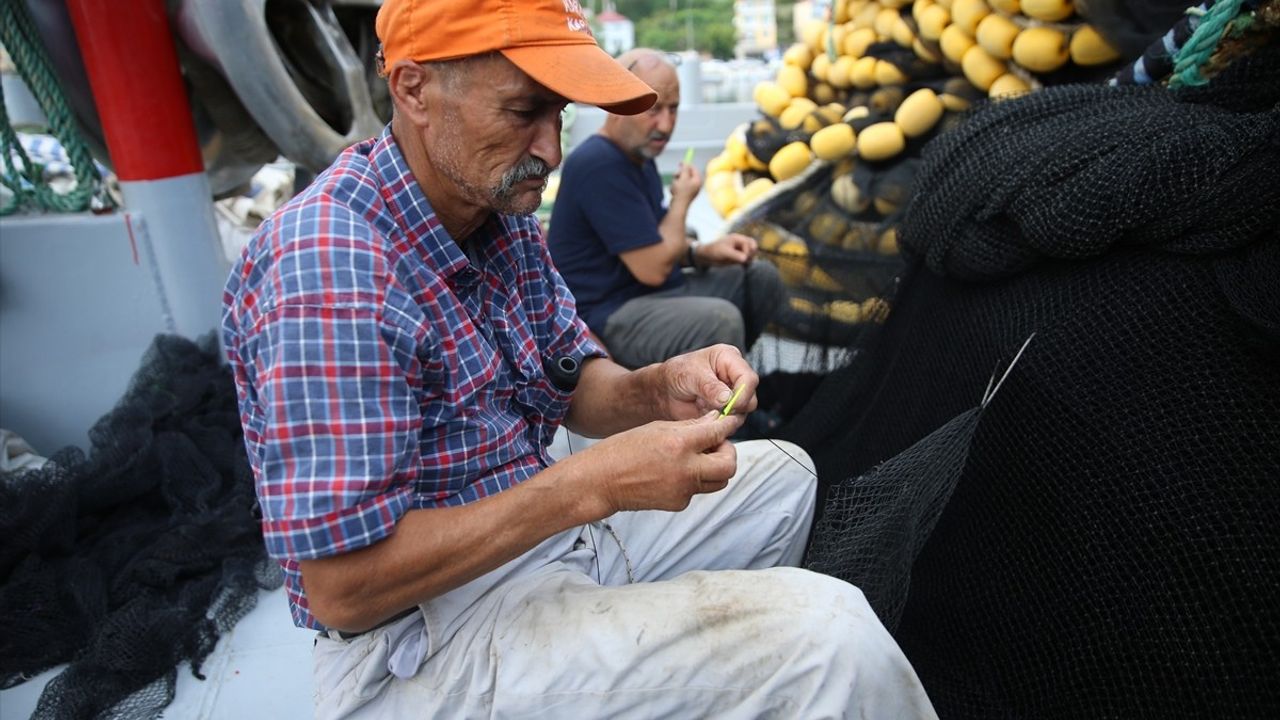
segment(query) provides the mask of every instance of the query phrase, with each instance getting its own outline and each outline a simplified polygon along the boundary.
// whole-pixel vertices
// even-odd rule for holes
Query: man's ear
[[[387,76],[388,86],[397,112],[402,113],[413,125],[424,126],[428,123],[428,110],[430,103],[430,86],[433,81],[438,82],[434,69],[407,59],[402,59],[392,66]]]

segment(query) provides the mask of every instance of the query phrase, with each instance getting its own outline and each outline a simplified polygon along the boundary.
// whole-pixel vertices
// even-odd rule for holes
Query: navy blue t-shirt
[[[621,253],[661,242],[658,226],[665,214],[661,179],[653,160],[637,166],[612,142],[600,135],[592,135],[569,155],[562,168],[560,184],[553,207],[547,241],[554,263],[575,297],[579,314],[593,331],[601,337],[609,316],[626,301],[641,295],[678,286],[684,277],[678,264],[660,289],[647,286],[636,280],[619,257]]]

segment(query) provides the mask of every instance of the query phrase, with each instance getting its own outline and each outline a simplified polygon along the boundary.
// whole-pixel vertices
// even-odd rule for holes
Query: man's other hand
[[[701,190],[703,179],[696,166],[681,163],[672,179],[670,190],[673,202],[680,201],[687,207]]]
[[[755,239],[745,235],[734,233],[730,233],[713,242],[698,247],[697,258],[703,265],[718,266],[747,264],[754,259],[758,251],[758,245]]]

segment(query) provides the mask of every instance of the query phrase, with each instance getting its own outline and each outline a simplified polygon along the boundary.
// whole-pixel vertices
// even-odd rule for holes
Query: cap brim
[[[598,106],[608,112],[621,115],[632,115],[647,111],[656,101],[657,95],[655,91],[593,43],[586,44],[529,46],[503,49],[499,52],[536,81],[570,101]]]

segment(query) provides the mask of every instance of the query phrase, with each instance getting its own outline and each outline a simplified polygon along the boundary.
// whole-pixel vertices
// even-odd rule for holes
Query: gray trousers
[[[502,718],[645,720],[725,720],[861,718],[910,720],[938,718],[912,667],[857,588],[832,577],[790,567],[800,562],[810,526],[816,487],[812,462],[797,445],[738,442],[739,472],[723,491],[695,496],[682,512],[620,512],[608,521],[561,533],[495,571],[420,606],[420,613],[345,641],[321,635],[315,649],[315,719]]]
[[[613,313],[606,323],[602,339],[613,359],[625,367],[636,368],[717,343],[727,343],[737,347],[745,354],[763,331],[783,299],[783,286],[776,267],[767,261],[757,260],[745,266],[724,266],[686,275],[684,285],[677,289],[654,293],[630,300]]]

